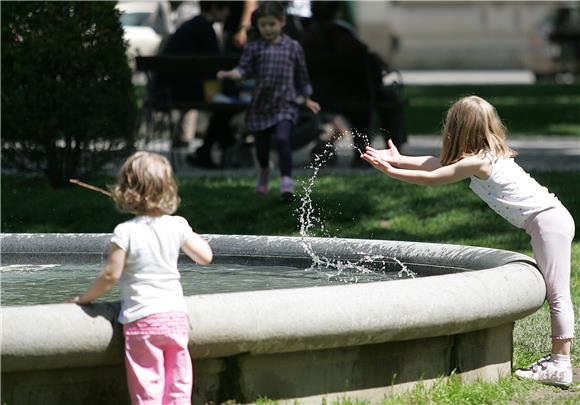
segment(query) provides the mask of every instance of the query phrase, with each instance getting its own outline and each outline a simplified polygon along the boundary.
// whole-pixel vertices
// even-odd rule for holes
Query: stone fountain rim
[[[513,252],[465,246],[353,239],[334,240],[337,249],[351,246],[355,252],[360,247],[389,254],[399,252],[420,263],[437,262],[435,251],[444,252],[453,263],[474,263],[484,260],[484,269],[415,279],[363,284],[201,295],[186,298],[190,323],[190,350],[194,358],[226,357],[244,353],[268,354],[361,345],[450,335],[484,329],[511,323],[532,313],[542,305],[545,295],[544,282],[533,261],[526,256]],[[3,372],[36,369],[51,369],[74,366],[116,365],[122,363],[122,336],[116,318],[118,303],[105,303],[82,307],[70,304],[60,304],[14,307],[2,307],[2,355]],[[110,234],[4,234],[1,239],[3,255],[26,252],[42,256],[42,245],[54,250],[49,241],[88,243],[88,254],[102,254]],[[289,237],[206,235],[218,258],[230,251],[235,258],[238,251],[253,240],[258,253],[272,252],[283,247],[286,254],[299,256],[301,249],[299,238]],[[327,239],[312,238],[313,247],[332,251]]]
[[[386,256],[393,256],[405,263],[410,263],[437,266],[444,266],[468,270],[478,270],[501,266],[513,262],[527,262],[535,267],[535,261],[528,256],[518,253],[505,250],[462,245],[366,239],[333,238],[281,236],[208,234],[202,236],[208,240],[218,261],[224,257],[234,258],[239,257],[277,257],[310,259],[299,242],[304,239],[319,253],[331,257],[356,258],[361,256],[361,251],[367,254],[382,254]],[[97,255],[102,256],[108,254],[111,234],[107,233],[14,233],[0,235],[0,253],[5,256],[27,254],[33,256],[54,253],[61,255],[67,252],[76,256],[87,255]],[[249,243],[257,245],[252,252],[248,252]],[[443,252],[445,256],[445,263],[441,259]],[[345,247],[351,251],[345,252]]]

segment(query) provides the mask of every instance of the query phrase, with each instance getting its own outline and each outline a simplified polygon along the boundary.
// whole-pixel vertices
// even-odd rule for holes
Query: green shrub
[[[28,169],[46,173],[53,185],[64,185],[70,179],[93,171],[133,146],[136,105],[130,70],[126,59],[122,28],[114,2],[1,2],[1,37],[2,164],[6,168]]]

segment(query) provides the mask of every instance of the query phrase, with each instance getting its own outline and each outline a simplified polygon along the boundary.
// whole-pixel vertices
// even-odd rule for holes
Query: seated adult
[[[378,106],[377,112],[381,120],[382,127],[386,129],[388,137],[398,146],[402,145],[406,140],[403,111],[403,105],[397,94],[384,87],[382,81],[383,71],[389,71],[390,67],[384,60],[370,50],[366,44],[359,39],[351,26],[341,19],[341,10],[346,2],[336,1],[312,2],[312,22],[302,35],[302,42],[313,87],[313,96],[326,110],[342,114],[351,122],[355,148],[363,150],[369,140],[366,135],[370,131],[373,111],[368,107],[374,105]],[[361,160],[356,156],[354,162]],[[329,60],[336,61],[329,65]]]
[[[182,24],[168,39],[160,54],[165,55],[206,54],[217,54],[221,53],[219,42],[212,24],[224,21],[228,13],[228,3],[217,1],[199,1],[200,14]],[[202,76],[185,73],[161,73],[154,78],[154,90],[160,92],[167,92],[166,96],[170,96],[172,101],[195,100],[204,100],[203,82],[212,79],[214,75],[210,73]],[[158,94],[161,98],[164,94]]]
[[[169,38],[161,52],[162,55],[175,55],[198,54],[216,55],[221,52],[220,45],[213,24],[224,22],[229,12],[229,2],[217,1],[199,1],[200,14],[182,24]],[[202,75],[194,75],[186,73],[167,73],[158,75],[153,79],[154,97],[165,97],[172,101],[205,101],[204,82],[215,79],[215,73],[209,73]],[[234,132],[230,125],[232,113],[228,112],[214,112],[210,118],[203,145],[192,155],[187,155],[186,160],[191,164],[208,168],[213,168],[217,167],[212,160],[211,153],[213,145],[218,141],[223,149],[233,142]],[[180,120],[180,127],[184,116],[183,111]]]

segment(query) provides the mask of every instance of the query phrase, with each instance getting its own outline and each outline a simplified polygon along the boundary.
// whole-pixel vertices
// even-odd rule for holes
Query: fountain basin
[[[513,322],[532,313],[542,305],[545,295],[544,281],[531,258],[517,253],[477,247],[376,240],[310,238],[306,240],[317,254],[329,258],[356,259],[366,255],[394,256],[423,278],[373,283],[200,295],[186,298],[190,323],[190,350],[197,370],[193,403],[220,402],[232,399],[241,403],[253,402],[260,397],[309,403],[345,396],[363,399],[379,400],[394,391],[408,388],[420,380],[427,382],[454,372],[467,381],[478,378],[491,381],[511,372]],[[122,329],[116,321],[119,303],[101,303],[88,306],[66,304],[2,307],[2,399],[7,403],[79,404],[128,403],[123,366]],[[2,264],[89,263],[102,262],[106,256],[110,234],[3,234],[2,239]],[[206,235],[214,251],[216,263],[235,263],[247,265],[281,265],[307,267],[311,258],[304,252],[300,238],[288,237]],[[398,264],[393,260],[389,270],[398,271]]]

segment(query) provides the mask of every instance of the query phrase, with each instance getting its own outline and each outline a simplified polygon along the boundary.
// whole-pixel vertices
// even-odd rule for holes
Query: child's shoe
[[[256,188],[257,193],[266,194],[268,193],[269,175],[269,170],[261,170],[257,183]]]
[[[549,355],[542,358],[528,367],[526,368],[517,369],[514,374],[518,377],[525,379],[530,379],[544,384],[556,386],[563,388],[568,388],[572,385],[573,379],[573,372],[570,362],[566,365],[562,364],[557,364],[552,360],[550,355]]]
[[[280,188],[280,192],[282,200],[287,201],[292,201],[294,196],[295,183],[293,179],[291,177],[287,176],[283,176],[281,179]]]

